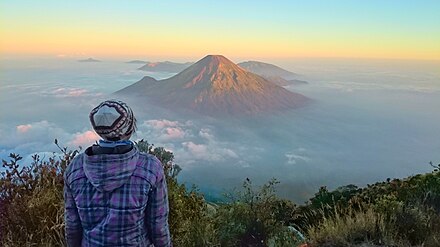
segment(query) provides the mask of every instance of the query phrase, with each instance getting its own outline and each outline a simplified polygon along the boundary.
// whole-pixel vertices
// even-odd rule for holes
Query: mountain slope
[[[272,64],[255,61],[246,61],[248,62],[243,62],[236,64],[239,66],[251,72],[264,77],[267,78],[276,77],[280,77],[287,80],[292,79],[296,76],[298,75],[292,72],[291,72]]]
[[[249,72],[235,64],[223,56],[219,55],[208,55],[178,74],[170,78],[155,82],[150,79],[144,79],[132,85],[117,92],[117,94],[126,95],[135,95],[150,99],[166,107],[190,109],[203,114],[213,115],[234,114],[254,114],[293,108],[304,105],[308,100],[305,96],[289,91],[255,74]]]
[[[178,63],[166,61],[164,62],[148,62],[143,66],[138,69],[141,70],[153,72],[163,72],[176,73],[180,72],[193,64],[194,63],[189,62],[185,63]]]
[[[263,77],[267,80],[280,86],[298,85],[302,85],[307,84],[309,83],[306,81],[295,79],[288,80],[283,78],[279,76],[274,76],[272,77]]]
[[[141,90],[144,91],[149,88],[151,87],[155,87],[153,86],[159,82],[155,79],[155,78],[147,76],[144,76],[141,80],[135,83],[124,88],[123,91],[124,94],[132,94],[136,95],[140,92],[137,90]],[[120,92],[119,90],[117,93]]]

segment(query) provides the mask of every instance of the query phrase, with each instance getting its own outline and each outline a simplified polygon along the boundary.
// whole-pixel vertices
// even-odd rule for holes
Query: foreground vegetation
[[[217,204],[207,202],[197,188],[188,189],[182,184],[178,182],[179,166],[173,163],[174,155],[163,148],[156,148],[143,140],[136,144],[141,150],[155,155],[163,162],[167,177],[170,207],[170,228],[173,239],[174,246],[298,246],[306,244],[310,246],[440,246],[440,178],[439,165],[430,164],[435,168],[433,172],[400,179],[389,180],[360,188],[350,185],[330,191],[324,186],[304,205],[298,206],[291,201],[278,198],[275,194],[276,179],[256,189],[249,179],[245,179],[242,188],[225,196],[225,203]],[[0,246],[64,246],[63,199],[63,171],[78,152],[60,148],[64,155],[62,158],[53,157],[43,162],[37,154],[29,166],[18,166],[21,157],[15,154],[10,154],[10,161],[3,161],[3,167],[7,170],[0,175]]]

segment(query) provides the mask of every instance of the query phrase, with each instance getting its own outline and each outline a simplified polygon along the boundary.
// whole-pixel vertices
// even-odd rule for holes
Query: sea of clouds
[[[137,117],[138,130],[133,140],[145,139],[174,153],[176,162],[183,168],[179,179],[189,185],[195,184],[211,198],[218,198],[221,192],[240,185],[247,176],[260,184],[274,177],[281,181],[278,190],[280,195],[302,202],[312,195],[322,184],[333,188],[346,184],[362,185],[391,177],[401,177],[430,170],[428,161],[440,161],[440,113],[440,74],[434,69],[438,64],[390,61],[332,61],[299,60],[295,61],[280,61],[279,64],[301,75],[301,79],[309,81],[307,85],[291,86],[287,88],[303,94],[314,100],[309,106],[279,115],[266,115],[239,119],[225,118],[215,118],[183,114],[132,99],[125,99],[132,107]],[[22,164],[29,164],[31,155],[38,152],[43,158],[60,154],[53,142],[56,138],[61,145],[72,149],[85,148],[100,139],[92,130],[87,116],[91,109],[105,99],[114,98],[112,93],[139,80],[146,74],[159,79],[172,76],[166,73],[149,73],[137,70],[138,65],[115,61],[96,63],[79,63],[73,60],[60,59],[56,60],[1,60],[0,87],[0,159],[7,159],[9,153],[18,153],[24,157]]]

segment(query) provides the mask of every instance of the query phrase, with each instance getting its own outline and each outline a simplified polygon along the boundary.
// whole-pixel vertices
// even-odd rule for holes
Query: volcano
[[[303,106],[309,99],[300,94],[292,92],[269,81],[240,67],[221,55],[208,55],[173,77],[163,80],[158,81],[150,77],[145,77],[141,80],[115,93],[118,95],[127,96],[137,96],[163,106],[175,109],[183,108],[192,110],[199,113],[210,115],[219,115],[230,114],[234,115],[243,114],[255,114],[290,109]]]

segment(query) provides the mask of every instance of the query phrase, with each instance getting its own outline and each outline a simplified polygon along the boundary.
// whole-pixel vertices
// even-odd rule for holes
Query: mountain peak
[[[215,61],[222,62],[229,62],[233,63],[231,61],[222,55],[208,55],[206,56],[200,60],[199,59],[200,63],[202,61],[207,61],[211,62]]]
[[[249,81],[241,79],[249,77],[249,73],[222,55],[208,55],[203,58],[176,76],[182,84],[183,88],[190,88],[195,87],[217,92],[218,93],[223,90],[236,90],[241,91],[240,87],[250,86],[245,83],[239,83],[239,81]]]
[[[237,65],[222,55],[207,55],[196,63],[197,67],[204,66],[211,67],[209,68],[217,69],[221,66],[222,67],[233,67],[235,68],[233,69],[238,69],[234,67],[239,67]]]

